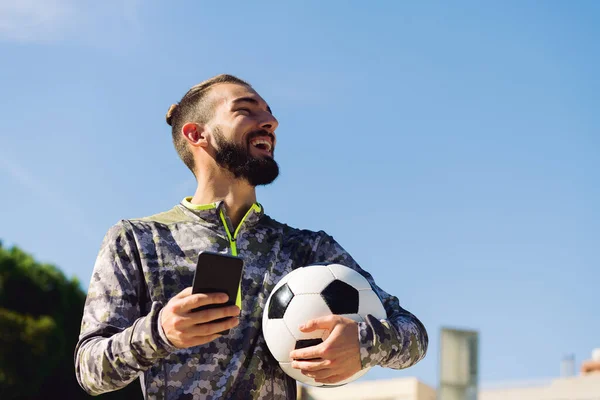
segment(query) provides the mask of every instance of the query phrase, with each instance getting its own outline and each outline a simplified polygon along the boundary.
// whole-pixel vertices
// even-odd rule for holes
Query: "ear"
[[[204,125],[202,125],[195,123],[185,123],[182,128],[182,134],[187,141],[194,147],[206,147],[208,144],[205,133]]]

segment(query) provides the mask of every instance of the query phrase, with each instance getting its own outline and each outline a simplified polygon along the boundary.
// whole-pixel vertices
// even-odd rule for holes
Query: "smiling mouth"
[[[254,147],[260,150],[267,151],[265,152],[271,153],[272,148],[273,148],[271,140],[267,138],[263,137],[259,137],[251,140],[249,144]]]

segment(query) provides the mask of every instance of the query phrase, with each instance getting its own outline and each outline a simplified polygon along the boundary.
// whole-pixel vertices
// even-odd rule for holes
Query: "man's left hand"
[[[351,319],[337,315],[332,315],[311,320],[299,328],[306,333],[319,329],[329,330],[329,337],[318,345],[292,351],[289,356],[293,360],[292,367],[301,370],[304,375],[312,378],[317,382],[327,384],[333,384],[349,378],[356,373],[361,370],[360,349],[358,337],[358,324]]]

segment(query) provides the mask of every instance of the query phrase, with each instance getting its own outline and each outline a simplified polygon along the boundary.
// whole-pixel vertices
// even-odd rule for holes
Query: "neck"
[[[232,178],[234,176],[208,176],[204,174],[197,174],[198,185],[195,193],[191,201],[192,204],[207,204],[223,200],[226,210],[228,216],[235,229],[239,224],[246,213],[256,201],[256,192],[254,187],[249,185],[245,180]]]

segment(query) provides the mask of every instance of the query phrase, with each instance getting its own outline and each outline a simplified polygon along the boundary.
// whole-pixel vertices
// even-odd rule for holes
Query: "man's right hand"
[[[163,309],[161,313],[161,323],[163,330],[171,344],[178,348],[187,348],[207,343],[221,336],[217,333],[234,327],[240,322],[237,317],[241,310],[236,306],[227,306],[191,312],[195,308],[211,304],[221,304],[227,302],[228,296],[224,293],[198,294],[192,294],[192,288],[188,287],[171,299]],[[219,322],[211,322],[219,318],[235,317]]]

